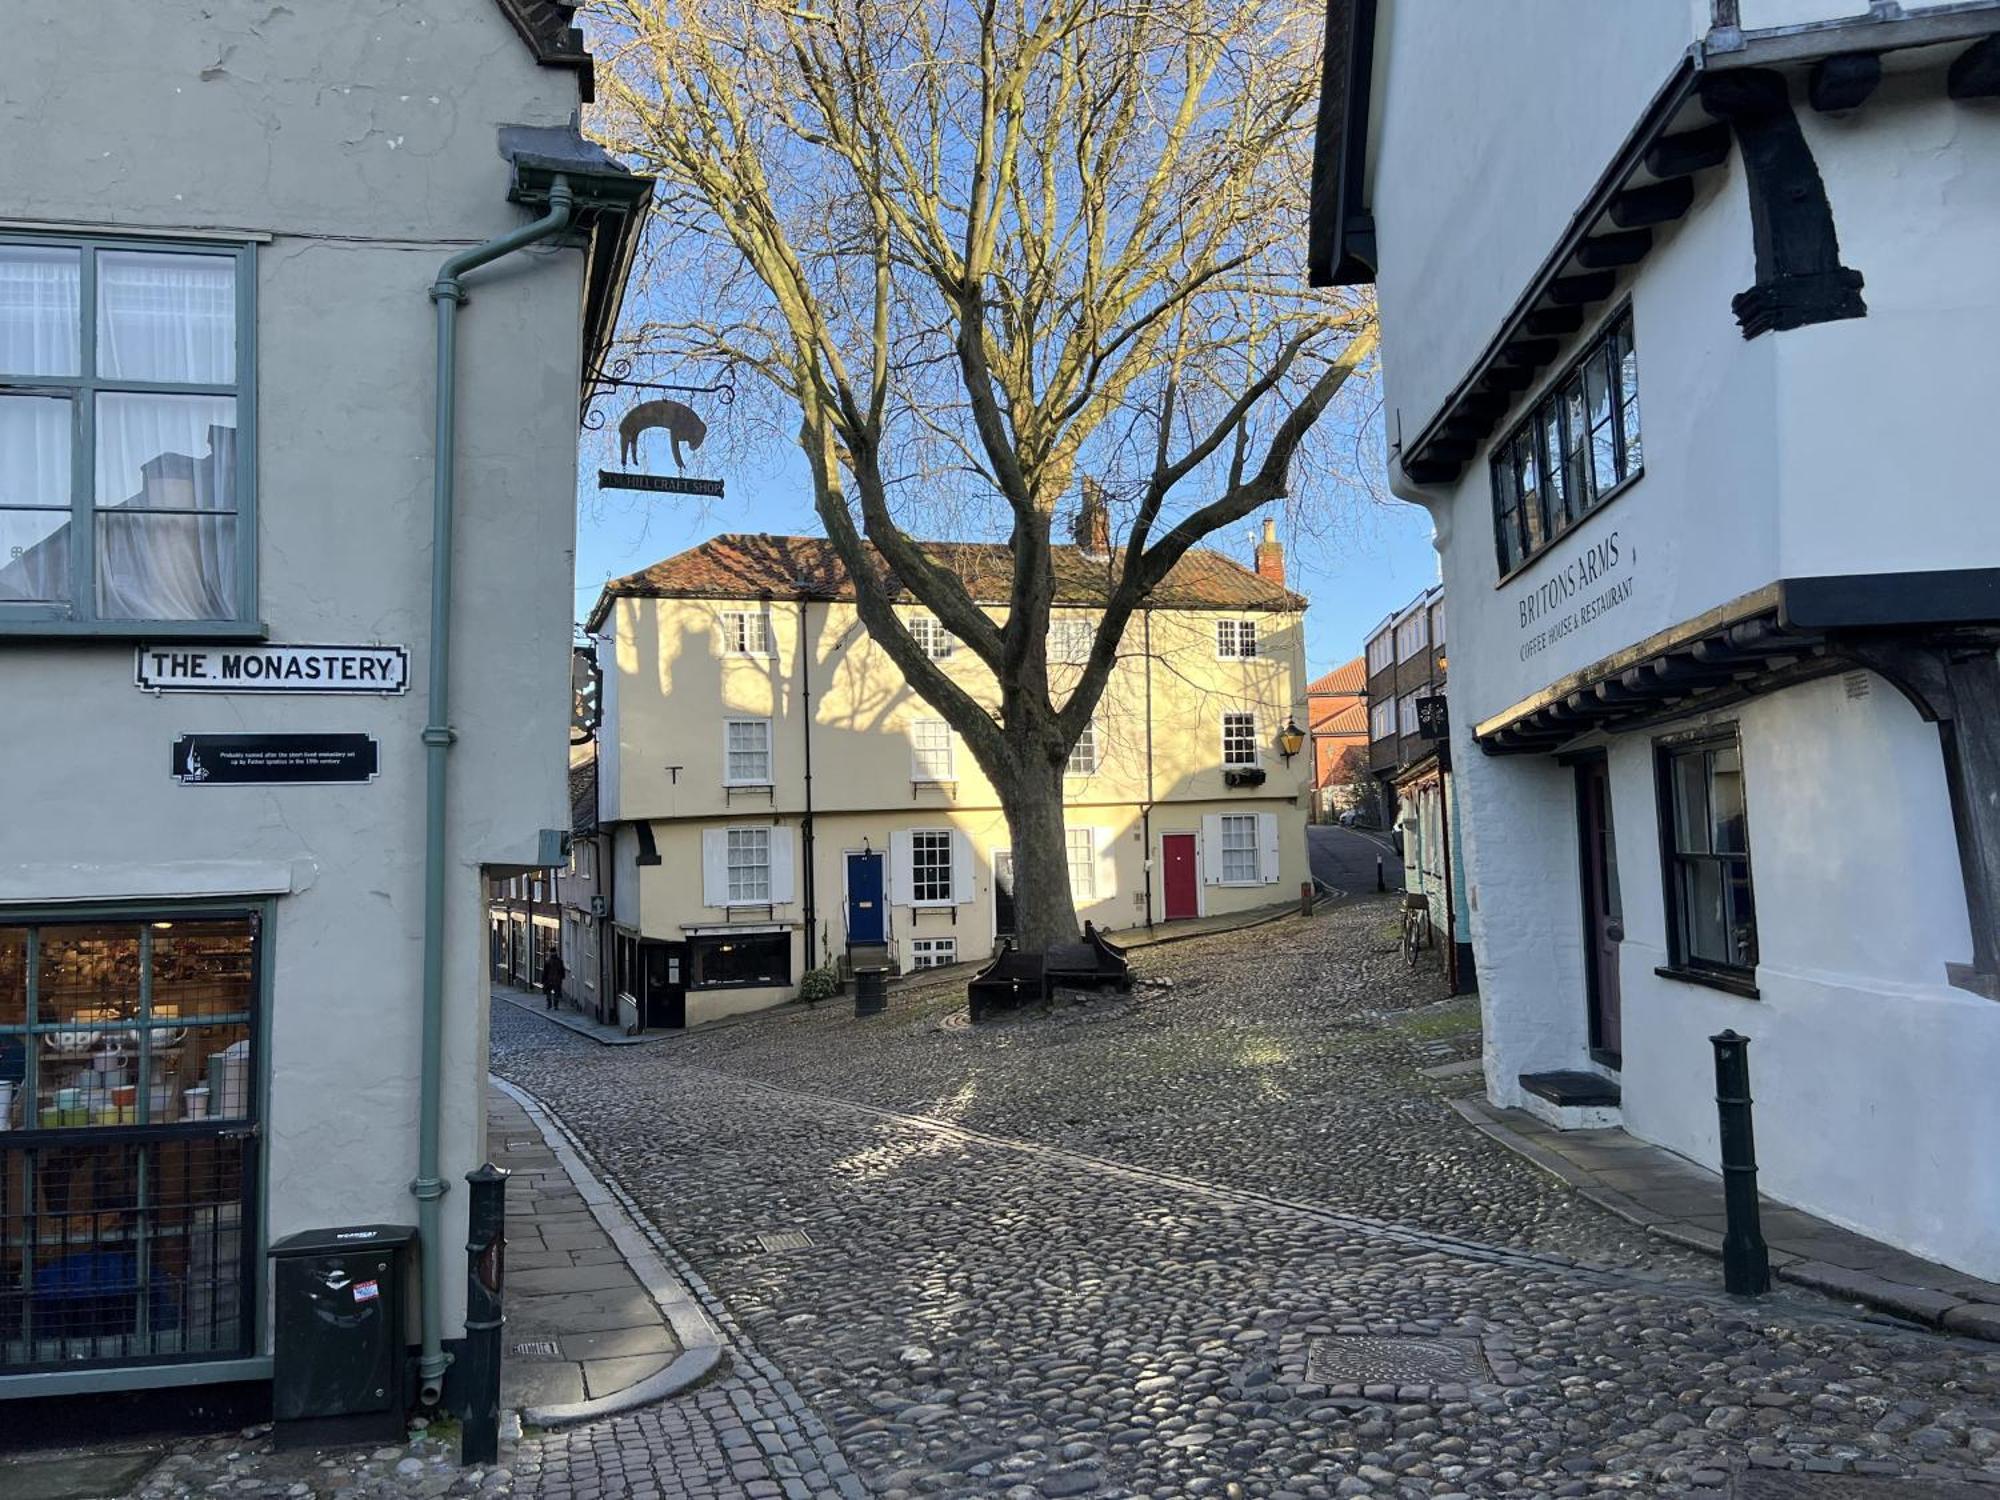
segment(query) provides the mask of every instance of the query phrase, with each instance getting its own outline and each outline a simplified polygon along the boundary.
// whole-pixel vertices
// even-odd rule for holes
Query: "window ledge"
[[[112,642],[142,642],[176,640],[195,640],[225,642],[263,642],[271,636],[268,624],[260,621],[101,621],[81,622],[48,618],[8,618],[0,612],[0,640],[20,640],[58,642],[97,640]]]
[[[726,779],[721,783],[725,788],[738,789],[769,790],[774,787],[774,782],[770,780],[743,781]]]
[[[1722,991],[1743,998],[1755,1000],[1762,998],[1752,976],[1755,970],[1748,971],[1742,976],[1696,968],[1662,965],[1655,968],[1654,973],[1660,977]]]

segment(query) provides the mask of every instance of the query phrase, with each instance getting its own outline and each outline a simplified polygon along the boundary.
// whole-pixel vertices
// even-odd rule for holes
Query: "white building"
[[[421,1388],[436,1389],[463,1318],[465,1172],[483,1160],[486,1051],[485,878],[555,861],[569,818],[565,755],[578,393],[611,330],[647,189],[576,134],[591,67],[565,6],[522,0],[416,0],[370,7],[160,3],[44,8],[11,28],[0,58],[0,119],[19,148],[0,155],[0,1107],[0,1398],[269,1381],[273,1362],[264,1248],[299,1230],[380,1223],[420,1225],[423,1275],[407,1289]],[[535,253],[494,257],[531,225]]]
[[[1313,247],[1315,279],[1377,282],[1384,328],[1385,405],[1396,488],[1435,516],[1452,614],[1453,743],[1493,1100],[1578,1122],[1574,1074],[1608,1080],[1624,1129],[1712,1166],[1718,1157],[1710,1035],[1750,1035],[1761,1186],[1777,1198],[1982,1277],[2000,1276],[2000,1088],[2000,513],[1989,432],[2000,370],[2000,5],[1865,5],[1859,0],[1378,0],[1333,0]]]

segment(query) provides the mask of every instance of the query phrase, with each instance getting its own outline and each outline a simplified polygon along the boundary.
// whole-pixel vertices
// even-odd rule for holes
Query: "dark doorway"
[[[847,932],[849,945],[880,944],[886,940],[886,912],[884,900],[883,858],[879,852],[860,852],[847,854]]]
[[[996,850],[994,857],[995,942],[1010,940],[1018,936],[1016,911],[1014,866],[1011,850]]]
[[[1619,953],[1624,934],[1607,760],[1600,756],[1580,761],[1576,767],[1581,876],[1591,1057],[1613,1069],[1622,1066],[1622,1040]]]
[[[1161,836],[1165,916],[1167,920],[1194,918],[1199,914],[1199,893],[1196,837],[1191,834],[1169,834]]]
[[[642,997],[645,1028],[650,1029],[683,1029],[686,1025],[686,945],[645,942],[641,947],[644,992]]]

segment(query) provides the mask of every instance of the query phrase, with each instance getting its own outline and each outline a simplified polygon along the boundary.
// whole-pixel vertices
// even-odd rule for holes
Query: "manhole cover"
[[[812,1248],[814,1243],[809,1234],[800,1230],[782,1230],[756,1233],[755,1239],[759,1248],[766,1253]]]
[[[1735,1493],[1738,1500],[1992,1500],[1992,1486],[1956,1482],[1788,1472],[1751,1471],[1741,1475]]]
[[[537,1357],[556,1358],[560,1356],[559,1345],[554,1341],[541,1340],[519,1342],[512,1345],[512,1354],[518,1357]]]
[[[1346,1334],[1318,1339],[1311,1345],[1307,1365],[1308,1380],[1324,1384],[1430,1384],[1483,1382],[1491,1375],[1478,1344],[1470,1340],[1438,1338],[1396,1338]]]

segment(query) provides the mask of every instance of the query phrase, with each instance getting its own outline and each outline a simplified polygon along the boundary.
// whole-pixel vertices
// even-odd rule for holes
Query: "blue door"
[[[886,940],[886,914],[884,900],[883,856],[873,852],[847,854],[847,930],[849,944],[876,944]]]

